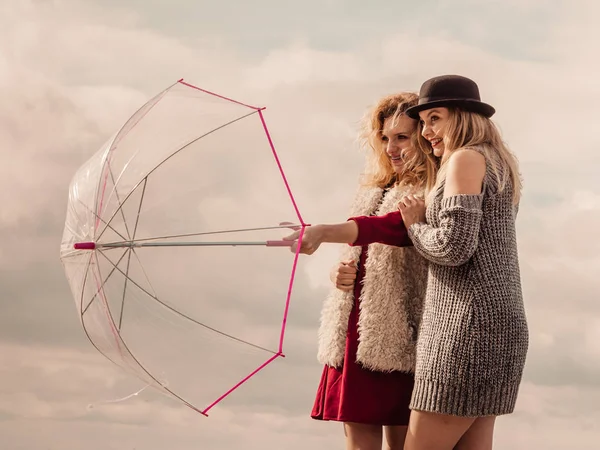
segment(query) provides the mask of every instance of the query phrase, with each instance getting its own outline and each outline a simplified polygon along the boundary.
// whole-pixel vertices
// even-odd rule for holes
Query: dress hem
[[[384,426],[408,426],[408,421],[394,422],[384,422],[363,420],[359,419],[355,420],[336,417],[328,417],[315,415],[311,415],[310,418],[317,421],[326,422],[355,423],[367,425]]]
[[[437,380],[416,378],[409,409],[416,411],[428,412],[463,417],[481,417],[506,415],[514,412],[519,389],[519,383],[491,386],[462,383],[458,385],[446,384]]]

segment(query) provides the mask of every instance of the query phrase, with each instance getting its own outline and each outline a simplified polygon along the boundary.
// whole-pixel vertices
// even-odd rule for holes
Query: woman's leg
[[[378,425],[374,425],[357,423],[344,423],[344,429],[346,437],[346,450],[381,450],[382,446],[382,440],[383,436],[382,427]]]
[[[465,434],[460,439],[454,450],[492,450],[493,444],[493,435],[496,416],[491,416],[489,417],[485,417],[477,418]]]
[[[386,445],[387,444],[384,448],[386,450],[403,450],[408,428],[407,426],[385,426]]]
[[[461,438],[476,420],[475,418],[467,418],[412,410],[404,450],[453,450]]]

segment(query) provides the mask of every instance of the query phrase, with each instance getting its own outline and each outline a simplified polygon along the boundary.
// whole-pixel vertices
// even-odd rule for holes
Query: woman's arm
[[[344,223],[332,224],[320,224],[313,227],[308,227],[307,232],[312,228],[312,231],[318,231],[320,235],[319,238],[320,242],[325,243],[345,243],[352,244],[357,238],[359,232],[357,224],[353,221],[342,222]]]
[[[403,247],[413,245],[410,239],[401,214],[398,210],[381,216],[361,216],[350,218],[350,221],[355,222],[357,226],[357,235],[354,241],[350,244],[354,246],[361,246],[368,245],[372,243],[378,243],[392,246]]]
[[[482,214],[482,186],[486,168],[484,156],[472,150],[461,150],[452,155],[448,163],[444,193],[439,214],[440,227],[434,227],[422,222],[410,224],[408,228],[408,233],[415,247],[426,259],[441,265],[458,266],[467,262],[474,253],[478,245],[478,239]]]
[[[413,245],[410,240],[400,212],[396,211],[382,216],[360,216],[351,218],[346,222],[335,224],[322,224],[306,227],[302,240],[301,253],[312,254],[317,250],[322,243],[344,243],[354,246],[362,246],[374,243],[379,243],[401,247]],[[299,237],[300,231],[297,231],[282,239],[296,241]],[[292,252],[296,252],[296,242],[291,247]]]

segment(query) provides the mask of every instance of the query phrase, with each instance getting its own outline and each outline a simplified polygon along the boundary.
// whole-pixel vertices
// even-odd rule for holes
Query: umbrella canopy
[[[215,94],[180,80],[144,104],[103,147],[80,168],[72,179],[60,254],[84,332],[96,349],[116,364],[165,393],[204,414],[269,363],[283,355],[283,338],[298,255],[276,249],[291,244],[279,239],[289,226],[304,231],[304,224],[270,136],[262,109]]]

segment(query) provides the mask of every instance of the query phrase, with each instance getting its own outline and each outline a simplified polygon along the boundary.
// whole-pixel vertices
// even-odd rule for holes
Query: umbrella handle
[[[266,246],[269,247],[291,247],[292,245],[295,241],[275,240],[268,240],[270,241],[266,241]]]

